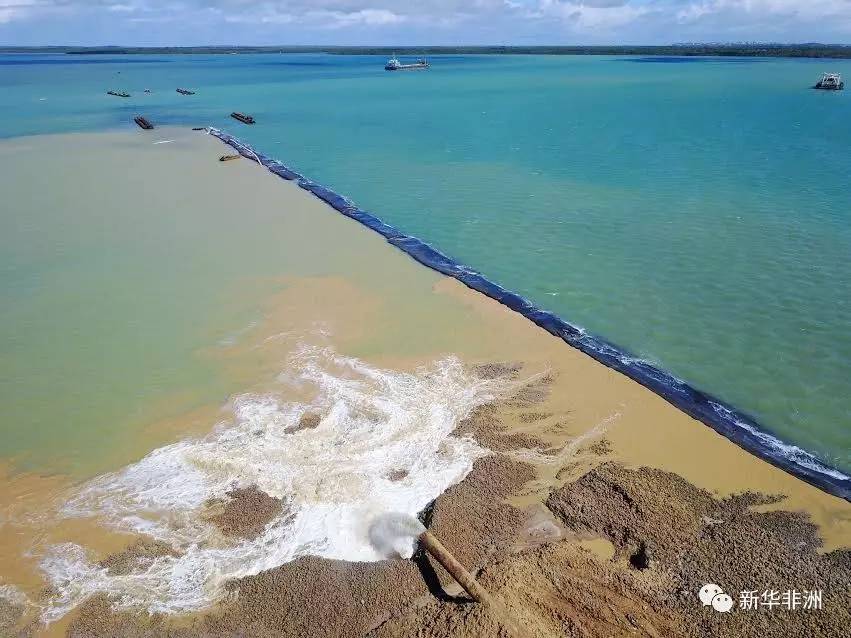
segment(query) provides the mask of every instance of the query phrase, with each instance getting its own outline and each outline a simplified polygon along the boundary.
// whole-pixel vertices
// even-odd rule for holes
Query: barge
[[[141,128],[145,130],[150,130],[154,129],[154,125],[148,120],[142,116],[134,116],[134,122]]]
[[[813,89],[828,90],[835,91],[844,89],[844,83],[839,73],[824,73],[821,79],[814,85]]]
[[[385,70],[390,71],[413,70],[422,70],[430,68],[427,60],[423,58],[418,60],[414,63],[408,64],[403,64],[394,56],[385,64]]]
[[[130,94],[125,92],[121,92],[115,91],[109,90],[111,91],[107,91],[107,94],[113,96],[119,97],[126,98],[130,97]]]
[[[245,124],[254,124],[255,120],[252,116],[248,115],[238,112],[232,112],[231,117]]]
[[[176,90],[179,94],[186,95],[194,95],[195,93],[196,92],[183,88],[177,88]]]

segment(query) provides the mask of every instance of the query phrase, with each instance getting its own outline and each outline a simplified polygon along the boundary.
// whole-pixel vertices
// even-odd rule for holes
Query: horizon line
[[[565,49],[614,48],[624,47],[643,48],[735,47],[825,47],[851,48],[851,43],[807,42],[749,41],[707,41],[705,42],[679,42],[659,44],[633,43],[587,44],[401,44],[222,44],[173,44],[151,45],[119,44],[32,44],[28,45],[0,43],[0,49],[30,49],[49,48],[82,49],[126,48],[131,49],[156,49],[171,48],[182,49],[205,48],[266,48],[289,49],[312,48],[316,49],[333,48],[361,49],[416,48],[440,49],[445,48],[518,49],[533,49],[538,48]]]

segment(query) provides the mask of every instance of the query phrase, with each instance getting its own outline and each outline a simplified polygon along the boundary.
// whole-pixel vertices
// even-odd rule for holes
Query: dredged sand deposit
[[[435,460],[451,452],[452,441],[470,441],[494,453],[455,450],[472,465],[437,488],[438,498],[423,516],[434,533],[497,594],[534,635],[724,635],[778,635],[788,625],[836,636],[846,620],[839,584],[848,581],[848,552],[817,553],[846,546],[851,533],[849,506],[748,455],[643,388],[588,359],[501,306],[415,264],[382,241],[296,188],[243,161],[219,166],[220,143],[197,133],[166,131],[173,143],[156,146],[135,134],[89,135],[27,140],[32,146],[74,143],[92,171],[105,145],[143,173],[152,162],[158,188],[190,194],[180,204],[271,209],[270,232],[279,236],[282,262],[277,291],[264,295],[261,320],[209,355],[232,381],[236,407],[250,396],[279,401],[256,424],[275,439],[314,436],[324,422],[384,431],[401,399],[398,382],[413,383],[413,396],[430,387],[458,392],[449,403],[459,409],[436,416],[447,429],[436,436]],[[23,586],[25,598],[6,596],[0,621],[41,633],[32,608],[57,605],[57,589],[41,591],[46,548],[73,541],[92,564],[110,573],[79,574],[80,582],[104,583],[86,590],[74,610],[46,630],[79,636],[140,635],[498,635],[498,621],[460,596],[440,569],[424,558],[363,563],[341,561],[317,548],[228,579],[212,608],[196,610],[193,616],[138,615],[139,604],[116,610],[109,577],[151,574],[150,567],[180,560],[194,539],[210,558],[291,519],[300,504],[256,473],[257,462],[280,462],[260,434],[257,454],[223,469],[191,456],[203,477],[218,476],[215,489],[198,491],[199,506],[183,509],[179,521],[152,517],[187,538],[162,545],[145,541],[106,520],[19,517],[0,528],[3,545],[2,581]],[[716,617],[699,605],[694,584],[710,578],[724,587],[791,588],[818,582],[826,590],[825,611],[796,616],[792,625],[778,612]],[[356,381],[332,365],[320,365],[308,384],[293,371],[292,354],[329,347],[347,362],[354,356],[375,384],[355,400],[316,401],[318,379]],[[190,447],[223,417],[212,407],[149,429],[149,438],[135,446],[137,458],[168,441]],[[4,506],[23,490],[35,503],[73,500],[81,491],[59,479],[19,473],[8,477]],[[416,454],[403,453],[381,468],[387,491],[401,494],[426,476]],[[360,478],[351,470],[310,488],[320,503],[355,502],[345,492]],[[450,386],[434,386],[438,362],[454,357],[459,366]],[[21,531],[51,527],[48,541],[21,543]],[[402,421],[421,418],[435,402],[412,403]],[[691,532],[674,540],[665,531],[674,519]],[[712,571],[713,561],[733,547],[735,559]],[[326,421],[342,401],[351,419]],[[241,421],[225,415],[224,436]],[[784,497],[731,497],[744,491]],[[770,557],[783,556],[784,569],[777,572]],[[279,552],[282,535],[265,556]],[[203,444],[215,451],[216,437]],[[120,519],[133,515],[132,502]]]

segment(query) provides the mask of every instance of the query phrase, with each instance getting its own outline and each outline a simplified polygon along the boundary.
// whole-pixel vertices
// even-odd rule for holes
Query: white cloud
[[[527,9],[528,15],[541,18],[554,18],[576,28],[595,30],[608,30],[631,23],[643,16],[654,11],[654,3],[636,3],[624,0],[540,0]]]
[[[724,14],[737,14],[746,15],[756,18],[770,18],[780,16],[795,18],[801,20],[815,20],[833,17],[846,19],[851,17],[851,0],[700,0],[692,2],[687,2],[685,7],[678,11],[678,16],[684,18],[700,19],[705,16]]]
[[[797,41],[824,41],[826,35],[842,35],[846,42],[851,34],[851,0],[693,0],[685,3],[676,13],[677,24],[690,28],[710,27],[719,32],[741,33],[746,32],[752,34],[751,39],[769,39],[759,34],[800,33],[805,35],[797,37]]]
[[[124,24],[146,21],[177,25],[206,25],[209,34],[236,24],[242,30],[231,34],[246,43],[255,41],[250,27],[255,24],[268,40],[274,37],[276,28],[280,30],[280,42],[290,41],[294,37],[304,41],[329,30],[344,30],[349,43],[362,33],[369,43],[380,44],[383,33],[392,33],[397,42],[410,32],[419,39],[467,43],[469,34],[490,43],[670,42],[696,40],[784,39],[788,41],[851,40],[851,0],[399,0],[148,0],[0,0],[0,23],[48,20],[59,12],[64,16],[79,16],[78,24],[85,24],[85,18],[113,25],[117,33]]]
[[[309,19],[323,20],[327,22],[327,26],[336,28],[362,25],[377,26],[396,24],[406,21],[407,17],[386,9],[369,8],[350,12],[338,11],[320,11],[308,12],[305,17]]]
[[[0,23],[5,23],[25,17],[41,6],[40,0],[0,0]]]

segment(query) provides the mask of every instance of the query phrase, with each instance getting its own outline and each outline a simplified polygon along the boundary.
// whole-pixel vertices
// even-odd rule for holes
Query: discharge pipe
[[[424,528],[418,538],[423,548],[444,567],[447,571],[476,602],[489,606],[494,607],[494,602],[490,595],[436,537]]]
[[[420,521],[410,515],[399,513],[386,513],[376,518],[369,527],[369,539],[374,548],[384,557],[410,557],[414,552],[416,541],[441,565],[476,602],[494,607],[494,600],[486,590],[477,582],[473,576],[432,533],[428,531]]]

